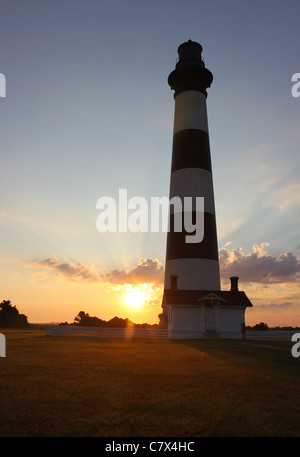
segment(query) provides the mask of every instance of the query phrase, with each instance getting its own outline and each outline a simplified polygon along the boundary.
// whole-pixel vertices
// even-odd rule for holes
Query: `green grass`
[[[6,358],[0,358],[0,407],[1,413],[0,436],[102,436],[106,437],[139,436],[205,436],[210,437],[229,436],[300,436],[300,360],[292,357],[289,346],[282,350],[242,342],[201,340],[195,341],[126,340],[91,338],[61,337],[46,337],[44,331],[0,330],[6,337]]]

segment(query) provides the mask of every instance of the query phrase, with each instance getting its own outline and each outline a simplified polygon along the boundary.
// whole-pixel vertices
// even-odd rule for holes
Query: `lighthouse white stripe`
[[[187,259],[180,259],[170,260],[166,262],[165,271],[165,280],[164,289],[170,289],[171,285],[170,278],[171,275],[178,275],[177,284],[178,289],[189,290],[220,290],[220,283],[219,262],[216,260],[204,259],[191,258]]]
[[[204,197],[204,211],[215,215],[214,195],[213,188],[212,173],[206,170],[197,168],[185,168],[174,171],[171,175],[170,194],[170,199],[174,196],[179,196],[183,204],[184,198],[188,196],[193,197],[193,210],[196,210],[196,201],[195,197]],[[170,214],[175,213],[178,211],[170,205]]]
[[[208,133],[208,125],[206,103],[206,98],[204,94],[200,92],[196,91],[185,91],[179,94],[178,94],[175,100],[174,128],[174,134],[180,131],[188,129],[196,129],[204,131]]]

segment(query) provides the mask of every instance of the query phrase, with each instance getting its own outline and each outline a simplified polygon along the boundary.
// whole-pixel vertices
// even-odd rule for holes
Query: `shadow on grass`
[[[183,345],[190,348],[210,355],[218,359],[225,360],[236,365],[245,366],[273,372],[289,378],[295,382],[299,383],[300,377],[300,358],[294,358],[289,347],[268,346],[265,342],[260,343],[253,343],[248,341],[234,340],[173,340],[171,344],[178,345]]]

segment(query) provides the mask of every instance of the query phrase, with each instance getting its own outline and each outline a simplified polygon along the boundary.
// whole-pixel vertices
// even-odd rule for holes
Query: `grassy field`
[[[293,358],[290,351],[291,343],[277,344],[286,348],[282,351],[276,346],[267,348],[245,342],[200,340],[196,341],[120,340],[93,338],[59,337],[46,337],[44,331],[0,330],[6,337],[6,358],[0,358],[0,409],[1,413],[0,436],[88,437],[101,436],[107,437],[170,436],[178,437],[287,436],[300,436],[300,359]]]

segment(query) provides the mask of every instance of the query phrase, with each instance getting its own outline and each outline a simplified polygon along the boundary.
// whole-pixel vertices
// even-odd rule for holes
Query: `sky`
[[[222,289],[228,290],[230,275],[239,275],[239,290],[244,290],[254,306],[246,311],[246,326],[265,321],[269,326],[284,325],[300,326],[300,248],[299,229],[300,177],[299,142],[300,98],[292,96],[292,75],[300,72],[299,45],[299,2],[292,0],[159,0],[0,0],[0,72],[6,77],[5,97],[0,98],[0,253],[0,300],[10,300],[31,323],[72,322],[80,310],[106,320],[117,316],[138,322],[158,323],[158,315],[161,311],[166,243],[166,232],[100,233],[96,226],[98,199],[107,195],[118,201],[119,189],[127,189],[128,197],[142,196],[150,203],[152,197],[169,196],[174,100],[166,79],[176,65],[178,45],[190,39],[201,43],[206,67],[213,73],[214,79],[208,91],[207,104],[212,162]]]

